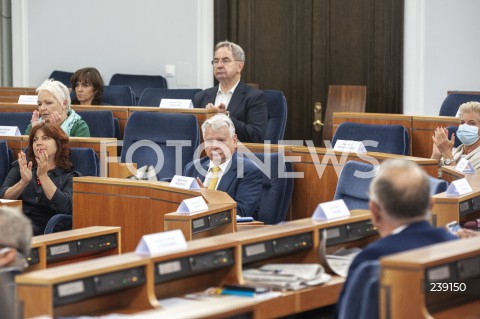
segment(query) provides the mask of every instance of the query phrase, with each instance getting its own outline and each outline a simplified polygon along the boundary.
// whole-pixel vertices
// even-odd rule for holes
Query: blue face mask
[[[479,140],[480,136],[478,134],[478,127],[476,126],[469,125],[465,124],[461,124],[458,129],[456,135],[456,136],[462,143],[463,144],[467,146],[471,145],[475,143]]]

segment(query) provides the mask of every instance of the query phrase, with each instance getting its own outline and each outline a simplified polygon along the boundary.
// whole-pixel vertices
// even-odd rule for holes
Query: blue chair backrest
[[[379,288],[378,290],[380,271],[380,265],[378,260],[366,261],[360,264],[353,273],[348,275],[351,277],[345,288],[341,305],[339,305],[338,319],[364,319],[379,318]]]
[[[93,149],[89,148],[71,147],[70,150],[70,159],[74,166],[73,169],[79,172],[84,176],[99,176],[100,174],[99,160],[98,156]]]
[[[267,104],[268,122],[266,131],[265,140],[270,140],[270,143],[274,144],[278,144],[278,141],[283,139],[284,134],[286,125],[287,117],[287,104],[286,99],[282,91],[274,90],[262,90],[266,98]]]
[[[456,133],[458,129],[458,126],[449,126],[447,127],[448,133],[448,138],[450,139],[453,133],[455,133],[455,136],[454,147],[458,147],[462,144],[460,140],[456,137]]]
[[[137,163],[137,169],[146,165],[150,166],[154,166],[158,179],[181,175],[186,164],[193,160],[195,150],[199,144],[200,139],[200,135],[196,118],[192,115],[149,112],[134,112],[129,118],[126,125],[123,140],[124,142],[121,153],[121,161]],[[171,145],[167,145],[167,141],[174,143],[179,141],[190,142],[190,146],[181,147],[182,160],[176,158],[176,147]]]
[[[201,89],[178,89],[156,88],[146,88],[143,92],[138,101],[137,106],[151,106],[158,107],[162,99],[188,99],[192,100],[195,94],[201,91]]]
[[[430,194],[433,195],[446,191],[448,187],[448,182],[447,182],[444,180],[436,178],[429,176],[430,184]]]
[[[111,138],[115,137],[114,117],[112,111],[79,111],[77,112],[88,125],[91,137],[102,137]]]
[[[74,73],[73,72],[61,71],[56,70],[52,72],[49,77],[51,79],[53,79],[62,83],[68,88],[72,87],[71,86],[71,82],[70,80],[72,76]]]
[[[368,192],[370,183],[376,173],[375,166],[371,164],[355,161],[347,161],[345,164],[340,174],[334,196],[334,200],[343,199],[347,206],[350,210],[357,209],[368,209],[369,196]]]
[[[440,116],[456,116],[458,110],[460,105],[466,102],[475,101],[480,102],[480,95],[476,94],[451,93],[447,95],[441,106],[439,113]]]
[[[129,85],[133,92],[137,102],[145,88],[168,88],[166,79],[162,76],[158,75],[142,75],[122,74],[118,74],[118,73],[113,75],[110,81],[109,85]]]
[[[18,126],[19,129],[21,134],[25,133],[26,129],[30,123],[32,117],[32,113],[30,112],[0,112],[0,126]]]
[[[359,123],[345,122],[339,125],[333,137],[332,146],[335,146],[336,140],[349,140],[366,142],[364,141],[373,141],[378,142],[377,147],[365,145],[366,150],[369,152],[379,152],[402,155],[409,155],[409,140],[408,131],[402,125],[376,125]]]
[[[102,102],[107,105],[128,106],[135,106],[136,104],[134,94],[129,85],[110,85],[108,86],[104,86],[102,98]]]
[[[6,141],[2,140],[0,140],[0,185],[2,185],[9,171],[12,159],[10,158],[8,146]]]
[[[260,160],[259,167],[261,168],[265,167],[262,183],[262,192],[260,206],[258,212],[258,219],[266,224],[276,224],[285,221],[293,190],[293,178],[291,177],[287,178],[281,175],[279,177],[279,172],[293,172],[292,162],[286,162],[283,153],[253,153]],[[270,178],[267,174],[269,165],[264,165],[261,163],[270,163]]]

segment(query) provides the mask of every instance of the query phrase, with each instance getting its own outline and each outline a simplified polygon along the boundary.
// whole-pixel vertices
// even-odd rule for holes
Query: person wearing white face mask
[[[434,143],[433,150],[431,158],[438,159],[440,166],[445,165],[456,165],[461,158],[467,159],[473,166],[476,170],[480,168],[480,138],[479,134],[480,124],[480,102],[468,102],[463,104],[459,108],[459,112],[461,123],[456,134],[452,134],[451,138],[448,140],[448,132],[446,128],[438,127],[440,128],[435,129],[432,139]],[[457,137],[462,143],[459,147],[455,148],[453,146]]]

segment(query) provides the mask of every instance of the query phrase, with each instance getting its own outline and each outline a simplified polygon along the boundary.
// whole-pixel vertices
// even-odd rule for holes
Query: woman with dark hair
[[[72,76],[71,79],[71,86],[75,91],[75,96],[71,104],[80,105],[102,105],[102,99],[103,89],[104,85],[103,80],[99,72],[96,68],[90,67],[77,70]]]
[[[9,199],[22,199],[24,213],[32,222],[34,235],[42,235],[49,219],[57,213],[72,214],[73,177],[79,176],[79,173],[72,170],[73,165],[70,160],[69,138],[63,130],[57,125],[50,125],[45,122],[32,127],[29,137],[29,145],[27,153],[19,152],[18,161],[14,162],[3,184],[0,188],[0,198]]]

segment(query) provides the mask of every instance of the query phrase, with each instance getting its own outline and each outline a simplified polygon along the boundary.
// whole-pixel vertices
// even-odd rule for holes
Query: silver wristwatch
[[[444,162],[444,165],[449,165],[453,163],[455,161],[452,159],[446,159],[442,162]]]

